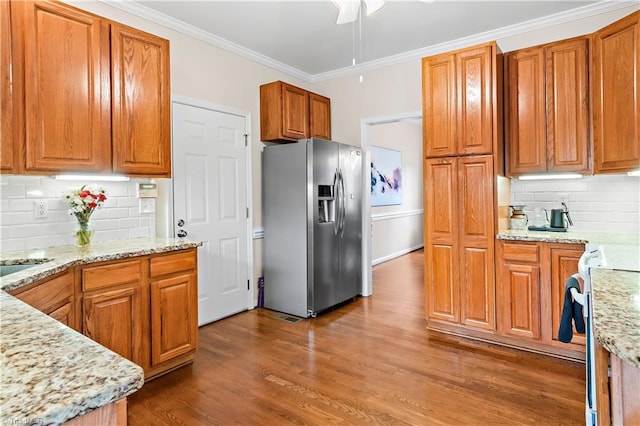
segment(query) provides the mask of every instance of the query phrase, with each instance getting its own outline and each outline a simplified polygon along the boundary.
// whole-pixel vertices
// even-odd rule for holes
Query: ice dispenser
[[[318,185],[318,220],[320,223],[327,222],[335,222],[335,207],[334,203],[335,201],[334,196],[333,185]]]

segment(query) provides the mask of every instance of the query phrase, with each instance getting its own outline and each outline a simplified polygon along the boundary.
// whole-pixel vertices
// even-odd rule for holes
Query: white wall
[[[404,120],[371,125],[367,134],[367,141],[370,146],[382,147],[396,150],[401,152],[402,164],[402,205],[380,206],[371,208],[372,230],[372,263],[377,264],[414,250],[423,246],[423,196],[422,131],[421,120]]]
[[[547,209],[556,208],[561,208],[560,197],[565,197],[566,201],[574,226],[568,229],[572,230],[598,232],[616,232],[640,234],[640,178],[623,175],[596,175],[574,180],[526,181],[511,179],[511,204],[517,203],[526,205],[525,211],[532,220],[534,208],[538,207]]]
[[[2,251],[19,250],[73,244],[76,219],[68,213],[68,206],[62,196],[65,191],[79,189],[83,182],[58,181],[48,177],[26,176],[13,176],[1,175],[0,180],[0,242]],[[137,195],[137,182],[148,182],[148,179],[136,179],[128,182],[105,182],[98,184],[106,190],[107,199],[103,205],[94,211],[90,222],[94,232],[94,241],[100,241],[155,236],[155,214],[140,213]],[[34,202],[43,200],[47,202],[48,214],[47,218],[34,218]]]
[[[315,83],[302,81],[268,67],[238,56],[197,39],[123,11],[103,2],[89,1],[76,1],[71,3],[81,8],[113,20],[142,29],[170,40],[171,50],[171,82],[173,94],[234,108],[251,113],[251,131],[253,203],[251,212],[254,227],[259,228],[261,224],[261,152],[263,145],[259,138],[259,85],[268,82],[280,79],[331,98],[332,104],[332,127],[333,139],[350,144],[361,145],[360,125],[363,119],[421,110],[421,61],[417,59],[362,72],[364,80],[361,84],[357,74],[339,77]],[[636,5],[624,9],[521,35],[499,39],[498,44],[506,51],[554,40],[575,36],[591,32],[637,9]],[[261,274],[262,240],[254,240],[254,280]],[[43,227],[43,244],[64,244],[64,240],[58,240]],[[8,182],[1,189],[11,191],[13,183]],[[159,229],[168,229],[167,224],[159,224]]]

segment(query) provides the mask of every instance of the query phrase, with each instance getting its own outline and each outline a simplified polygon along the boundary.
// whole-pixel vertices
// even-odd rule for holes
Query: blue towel
[[[585,326],[583,314],[583,306],[572,299],[570,288],[574,288],[580,293],[580,285],[576,278],[570,277],[565,284],[565,295],[559,328],[558,334],[558,338],[561,342],[568,343],[571,341],[573,336],[572,321],[575,323],[576,331],[579,333],[585,333]]]

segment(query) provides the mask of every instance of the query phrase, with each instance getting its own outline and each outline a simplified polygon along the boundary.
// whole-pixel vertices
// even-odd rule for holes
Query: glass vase
[[[91,243],[91,239],[93,234],[93,230],[90,225],[89,220],[85,221],[78,221],[78,222],[75,234],[76,240],[76,245],[79,247],[86,247]]]

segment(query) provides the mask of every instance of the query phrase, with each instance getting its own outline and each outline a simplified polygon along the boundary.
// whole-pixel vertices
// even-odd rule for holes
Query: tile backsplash
[[[564,196],[574,225],[570,230],[601,232],[611,232],[640,233],[640,178],[623,175],[596,175],[574,180],[555,180],[523,181],[516,179],[511,180],[511,204],[521,204],[526,205],[525,211],[532,220],[534,208],[539,207],[548,209],[561,207],[560,198]]]
[[[65,191],[79,188],[86,182],[60,181],[47,177],[14,175],[1,175],[0,180],[0,242],[2,251],[7,251],[73,244],[76,219],[68,213],[68,206],[62,196]],[[95,182],[101,187],[105,188],[107,195],[107,201],[92,214],[91,221],[95,241],[102,241],[142,237],[156,237],[155,213],[140,213],[137,182],[148,182],[148,179],[133,179],[127,182]],[[48,210],[47,218],[36,218],[34,214],[35,201],[46,201]]]

